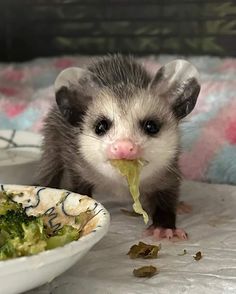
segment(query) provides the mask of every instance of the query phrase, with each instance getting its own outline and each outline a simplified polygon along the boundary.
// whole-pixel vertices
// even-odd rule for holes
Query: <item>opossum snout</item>
[[[108,146],[107,151],[107,155],[109,159],[127,159],[131,160],[132,159],[136,159],[140,157],[140,155],[141,151],[139,146],[129,139],[119,139],[121,140],[116,140],[115,142]]]

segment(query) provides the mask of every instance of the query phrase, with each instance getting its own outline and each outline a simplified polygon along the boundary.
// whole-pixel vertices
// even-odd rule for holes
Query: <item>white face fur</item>
[[[148,162],[144,168],[141,174],[141,181],[146,179],[159,172],[164,168],[168,167],[176,154],[178,148],[179,138],[177,124],[177,120],[172,113],[168,104],[162,99],[154,96],[146,90],[138,93],[134,97],[130,97],[122,106],[117,102],[118,98],[114,97],[113,94],[104,92],[100,94],[99,99],[94,99],[93,103],[89,106],[83,125],[83,132],[79,139],[80,143],[80,152],[88,163],[102,175],[116,182],[123,182],[123,180],[117,171],[111,165],[108,159],[107,152],[108,147],[117,140],[127,138],[140,147],[141,151],[141,158]],[[140,126],[140,121],[154,119],[161,123],[160,129],[156,135],[152,136],[145,133]],[[95,133],[95,126],[100,117],[107,118],[112,122],[111,127],[104,135],[100,136]]]

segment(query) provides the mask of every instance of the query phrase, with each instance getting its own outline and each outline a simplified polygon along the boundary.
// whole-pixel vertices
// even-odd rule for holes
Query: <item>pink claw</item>
[[[159,240],[163,238],[167,238],[169,240],[173,239],[173,237],[176,237],[182,240],[187,240],[188,238],[187,233],[182,229],[173,229],[157,227],[155,229],[154,226],[150,226],[147,230],[146,228],[144,235],[147,236],[153,236],[155,240]]]
[[[182,229],[177,229],[175,230],[175,234],[179,239],[183,240],[187,240],[188,238],[188,236],[186,232]]]
[[[153,231],[153,237],[157,240],[158,240],[162,238],[161,236],[162,230],[161,228],[155,228]]]
[[[165,229],[164,232],[165,237],[170,240],[171,239],[173,238],[174,234],[173,230],[171,229]]]

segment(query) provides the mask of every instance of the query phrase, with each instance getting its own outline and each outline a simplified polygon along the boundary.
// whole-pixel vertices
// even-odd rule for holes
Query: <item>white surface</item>
[[[173,294],[184,293],[236,293],[236,187],[188,182],[183,185],[182,198],[193,206],[193,212],[187,215],[179,216],[178,221],[179,226],[185,229],[189,234],[190,239],[186,242],[175,242],[161,241],[162,247],[159,259],[147,261],[139,260],[130,260],[126,254],[131,245],[141,240],[152,243],[151,239],[142,239],[141,236],[144,226],[141,218],[134,218],[126,216],[120,212],[120,207],[125,207],[124,203],[115,202],[110,199],[104,199],[103,203],[112,214],[112,223],[108,235],[101,241],[78,263],[68,271],[50,283],[37,289],[26,293],[31,294],[91,294],[148,293],[169,293]],[[29,166],[23,170],[27,173],[18,172],[15,165],[13,170],[4,169],[4,176],[8,175],[8,182],[27,184],[36,166]],[[132,276],[133,268],[152,263],[160,269],[159,275],[150,279],[139,279]],[[191,257],[199,250],[204,254],[203,259],[197,262]],[[15,137],[22,142],[32,137],[19,132],[19,137]],[[177,255],[187,248],[188,254],[184,256]],[[36,260],[35,268],[40,267],[41,261]],[[49,279],[50,266],[45,273]],[[30,272],[26,271],[28,281]],[[0,294],[7,294],[2,292],[0,287]],[[1,167],[0,170],[0,183],[1,181]],[[73,262],[77,261],[72,256]],[[17,274],[18,279],[22,277]],[[16,282],[12,280],[13,285]]]
[[[84,197],[74,193],[69,193],[66,198],[60,205],[55,206],[65,195],[62,190],[36,188],[32,187],[4,185],[4,190],[12,192],[24,192],[25,196],[14,198],[14,200],[22,203],[24,208],[28,209],[29,213],[36,215],[40,213],[44,214],[49,208],[53,210],[54,216],[52,215],[48,225],[50,228],[50,223],[54,224],[71,222],[73,218],[73,215],[77,215],[83,211],[94,210],[95,216],[84,228],[89,233],[78,240],[70,243],[62,247],[47,251],[41,253],[33,256],[17,258],[10,260],[0,261],[0,294],[8,294],[19,293],[37,287],[50,281],[65,271],[77,262],[83,256],[107,233],[109,224],[109,215],[102,205],[87,197]],[[74,204],[71,210],[70,205],[65,205],[68,201],[73,204],[77,202],[76,209]],[[25,199],[32,199],[32,202],[25,201]],[[51,203],[53,198],[54,204]],[[69,213],[72,217],[67,216]],[[39,201],[33,202],[37,199]],[[64,214],[66,210],[67,215]]]
[[[118,205],[110,199],[103,202],[105,206],[112,214],[112,220],[109,233],[75,266],[61,276],[50,283],[38,289],[26,293],[29,294],[90,294],[151,293],[165,294],[192,293],[196,294],[211,293],[236,293],[236,187],[187,182],[183,186],[181,198],[193,206],[193,212],[187,215],[178,216],[178,225],[186,230],[189,234],[189,240],[173,242],[161,241],[162,247],[159,258],[155,260],[132,260],[126,255],[131,245],[141,240],[152,243],[154,242],[149,238],[141,239],[141,235],[144,225],[141,218],[130,217],[120,213],[120,204]],[[134,268],[151,264],[157,266],[161,272],[151,279],[142,279],[133,277],[132,272]],[[197,262],[192,257],[199,249],[203,254],[203,259]],[[188,254],[184,256],[177,256],[183,252],[183,248],[187,250]]]
[[[40,155],[41,136],[37,134],[29,132],[22,131],[4,130],[0,130],[0,182],[7,184],[22,184],[29,185],[34,183],[34,174],[31,170],[36,171]],[[12,177],[13,174],[16,177]]]

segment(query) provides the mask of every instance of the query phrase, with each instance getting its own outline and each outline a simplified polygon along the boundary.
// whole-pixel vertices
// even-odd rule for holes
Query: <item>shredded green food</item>
[[[157,274],[158,272],[157,268],[151,265],[149,266],[144,266],[137,269],[134,269],[133,272],[134,276],[137,277],[145,277],[149,278]]]
[[[139,189],[140,177],[141,168],[142,168],[144,164],[142,160],[125,160],[121,159],[123,160],[111,160],[111,165],[118,169],[122,176],[126,177],[128,184],[131,196],[132,196],[134,201],[133,208],[136,213],[143,215],[143,218],[146,225],[148,222],[148,214],[144,211],[142,207],[139,199],[140,195]]]
[[[81,225],[79,229],[69,225],[65,225],[55,233],[51,235],[47,229],[43,222],[43,217],[28,216],[22,206],[22,205],[13,201],[11,195],[4,192],[0,192],[0,260],[5,260],[7,259],[36,254],[40,252],[62,246],[68,243],[79,239],[81,232],[87,221],[91,219],[91,212],[84,213],[82,219],[81,216],[76,218],[76,224],[81,223]]]
[[[131,259],[141,258],[148,259],[153,259],[158,257],[158,252],[159,252],[161,248],[160,244],[159,246],[155,245],[147,244],[143,242],[140,241],[139,243],[132,246],[127,254],[128,255],[129,255]]]

